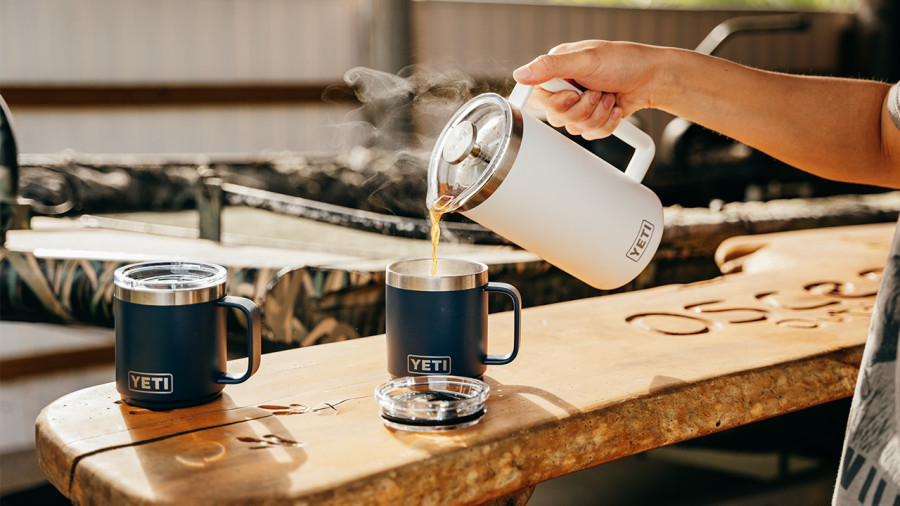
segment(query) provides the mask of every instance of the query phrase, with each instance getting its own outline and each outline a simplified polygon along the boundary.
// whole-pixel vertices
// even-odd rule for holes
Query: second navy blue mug
[[[488,282],[488,267],[482,263],[468,260],[440,258],[436,276],[431,276],[432,259],[405,260],[393,263],[386,269],[386,331],[388,372],[395,377],[422,375],[450,375],[482,378],[488,365],[509,364],[517,355],[520,341],[521,297],[515,287],[506,283]],[[487,355],[488,294],[492,292],[504,293],[512,300],[514,308],[513,350],[505,355]]]
[[[155,410],[165,410],[201,404],[219,397],[225,385],[244,382],[256,372],[260,363],[260,316],[258,308],[250,299],[225,295],[226,269],[215,264],[173,261],[126,265],[116,270],[114,300],[116,343],[116,388],[128,404]],[[240,310],[247,319],[248,361],[246,372],[228,373],[226,366],[226,312],[228,306]]]

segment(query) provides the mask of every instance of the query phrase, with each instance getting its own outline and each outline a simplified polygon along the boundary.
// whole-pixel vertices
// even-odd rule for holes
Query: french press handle
[[[625,170],[624,174],[639,183],[643,180],[655,155],[655,144],[649,135],[623,118],[612,134],[635,149],[634,153]],[[510,104],[521,111],[535,87],[517,83],[507,99]],[[543,89],[552,92],[557,92],[567,90],[574,91],[581,95],[585,90],[563,79],[555,78],[539,85]]]

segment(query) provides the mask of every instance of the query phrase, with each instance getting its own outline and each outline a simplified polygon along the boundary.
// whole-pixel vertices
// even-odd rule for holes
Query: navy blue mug
[[[116,383],[118,392],[128,404],[155,410],[165,410],[202,404],[220,396],[225,385],[244,382],[255,373],[260,364],[260,319],[258,307],[249,299],[225,295],[226,270],[218,265],[193,262],[155,262],[123,266],[115,271],[114,306],[116,341]],[[242,373],[227,373],[226,307],[238,308],[247,317],[248,361],[247,370]]]
[[[440,258],[437,263],[437,275],[431,276],[432,259],[405,260],[393,263],[386,269],[386,331],[388,372],[394,377],[425,375],[450,375],[481,378],[489,365],[509,364],[517,356],[520,340],[521,297],[515,287],[506,283],[489,282],[486,264],[469,260]],[[488,294],[493,292],[503,293],[512,300],[514,307],[513,351],[505,355],[487,355]]]

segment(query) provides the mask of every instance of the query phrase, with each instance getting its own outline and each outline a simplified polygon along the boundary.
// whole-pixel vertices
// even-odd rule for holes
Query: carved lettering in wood
[[[849,322],[856,318],[870,318],[882,271],[881,269],[867,269],[859,273],[855,280],[847,281],[823,280],[803,283],[794,288],[762,291],[750,295],[739,293],[733,297],[692,302],[683,305],[676,311],[644,312],[630,315],[625,318],[626,322],[650,332],[673,336],[688,336],[723,330],[735,325],[764,324],[797,329],[817,329],[828,325]]]

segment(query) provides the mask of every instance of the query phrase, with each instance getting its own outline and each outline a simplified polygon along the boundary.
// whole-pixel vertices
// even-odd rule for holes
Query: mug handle
[[[639,183],[643,180],[655,155],[655,145],[651,137],[631,123],[623,118],[612,134],[632,147],[635,151],[625,170],[625,175]],[[554,78],[538,86],[548,91],[557,92],[566,90],[574,91],[580,95],[586,90],[572,81],[558,78]],[[511,105],[522,111],[534,87],[517,83],[509,96],[508,101]]]
[[[517,355],[520,342],[521,298],[517,289],[510,284],[498,282],[489,282],[484,287],[485,292],[498,292],[506,294],[513,301],[514,307],[514,340],[513,349],[508,355],[487,355],[482,362],[487,365],[500,365],[507,364],[513,361]]]
[[[237,308],[243,312],[247,320],[248,336],[248,365],[247,370],[242,376],[235,373],[224,372],[216,381],[216,383],[223,384],[234,384],[241,383],[247,380],[258,370],[260,362],[261,346],[261,336],[260,315],[259,310],[256,304],[247,298],[230,296],[226,296],[217,301],[217,305],[221,306]]]

